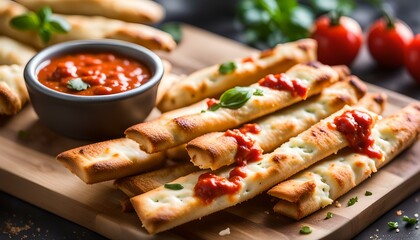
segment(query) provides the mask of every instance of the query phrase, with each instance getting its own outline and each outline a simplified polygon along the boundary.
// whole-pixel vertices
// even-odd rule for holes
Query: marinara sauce
[[[259,80],[259,85],[273,89],[279,90],[283,90],[291,92],[293,96],[299,96],[303,98],[307,97],[308,88],[302,84],[302,82],[296,79],[291,79],[290,77],[283,73],[279,74],[270,74]]]
[[[119,93],[139,87],[150,79],[151,75],[149,69],[143,64],[131,58],[123,57],[113,53],[80,53],[65,55],[49,60],[48,64],[39,71],[38,76],[38,80],[47,87],[57,91],[70,94],[91,96],[94,95],[103,95]]]
[[[225,136],[233,137],[237,142],[238,147],[235,159],[235,163],[237,166],[230,171],[228,178],[222,177],[209,172],[201,174],[194,188],[194,194],[207,204],[212,202],[216,198],[226,194],[233,194],[240,190],[242,185],[242,179],[247,176],[245,168],[248,162],[254,162],[260,160],[262,155],[262,150],[259,146],[255,145],[255,140],[245,134],[248,132],[258,134],[262,129],[256,124],[246,124],[240,129],[229,130],[225,132]]]

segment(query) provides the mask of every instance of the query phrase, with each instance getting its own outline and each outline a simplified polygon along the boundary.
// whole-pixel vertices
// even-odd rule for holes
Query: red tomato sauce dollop
[[[127,91],[136,88],[140,86],[149,80],[151,76],[150,71],[144,64],[130,58],[124,57],[111,53],[79,53],[73,54],[65,55],[49,60],[48,64],[39,71],[38,76],[38,80],[44,85],[51,89],[61,92],[71,94],[88,96],[113,94]],[[84,90],[75,90],[68,86],[69,80],[80,79],[89,86]]]

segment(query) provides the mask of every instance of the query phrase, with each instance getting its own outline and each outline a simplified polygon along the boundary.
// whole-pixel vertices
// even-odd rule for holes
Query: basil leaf
[[[327,212],[326,218],[324,219],[329,219],[333,217],[333,213],[331,212]]]
[[[358,196],[354,197],[350,199],[349,200],[347,204],[348,206],[352,206],[353,205],[357,202],[358,202],[358,197],[356,197]]]
[[[164,187],[171,190],[180,190],[184,188],[181,184],[175,183],[173,184],[165,184]]]
[[[76,78],[67,82],[67,88],[74,90],[79,91],[85,90],[90,87],[90,85],[86,83],[80,78]]]
[[[42,28],[38,30],[38,33],[41,39],[45,44],[48,43],[51,38],[52,34],[50,30],[46,28]]]
[[[398,222],[388,222],[388,225],[390,229],[394,229],[398,228],[399,224],[398,226]]]
[[[226,91],[221,95],[220,100],[220,106],[224,108],[236,109],[242,107],[252,96],[255,90],[255,89],[247,87],[236,87]]]
[[[300,233],[303,234],[308,234],[312,233],[312,229],[308,226],[302,226],[301,230],[300,228]]]
[[[10,21],[10,25],[14,28],[20,30],[32,30],[36,29],[40,26],[40,22],[38,17],[35,13],[31,12],[30,13],[23,15],[17,16],[11,19]]]
[[[418,219],[416,218],[409,218],[408,216],[404,215],[402,219],[404,221],[409,225],[413,225],[417,223],[418,221]]]
[[[224,74],[228,74],[232,73],[236,70],[237,66],[236,65],[234,62],[231,61],[229,62],[224,63],[219,66],[219,73]]]
[[[50,7],[46,6],[42,8],[36,12],[36,14],[38,17],[41,23],[42,24],[43,24],[49,21],[50,18],[52,14],[52,11]]]
[[[371,196],[372,194],[372,192],[368,191],[366,191],[365,194],[365,196]]]
[[[176,23],[166,23],[161,26],[161,30],[166,32],[171,35],[174,40],[178,43],[181,42],[183,36],[182,31],[180,24]]]
[[[56,16],[52,16],[49,21],[48,24],[52,32],[59,33],[66,33],[70,31],[71,30],[71,26],[67,21],[62,18]]]

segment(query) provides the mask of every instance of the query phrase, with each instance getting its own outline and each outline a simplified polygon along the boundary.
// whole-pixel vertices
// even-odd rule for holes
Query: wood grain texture
[[[112,181],[93,185],[87,185],[73,175],[54,158],[57,154],[68,149],[89,143],[64,138],[48,130],[40,122],[29,104],[15,117],[0,117],[0,190],[6,192],[90,229],[112,239],[175,239],[179,238],[206,239],[220,239],[219,232],[229,227],[231,233],[221,239],[296,239],[318,238],[334,239],[351,238],[399,202],[418,189],[418,180],[420,176],[420,152],[420,145],[418,141],[389,164],[369,179],[339,199],[344,207],[329,206],[297,222],[273,213],[272,208],[275,203],[268,195],[262,194],[256,198],[199,220],[188,223],[167,232],[153,236],[147,234],[143,228],[135,213],[121,213],[119,203],[125,196],[112,186]],[[185,74],[199,68],[241,56],[246,56],[254,50],[234,42],[191,27],[184,26],[184,40],[173,53],[161,55],[171,61],[176,73]],[[387,93],[390,101],[383,115],[387,115],[416,100],[368,84],[370,91]],[[313,231],[310,235],[300,235],[299,230],[302,225],[310,225]],[[351,207],[345,207],[347,200],[358,195],[359,202]],[[329,220],[324,219],[328,211],[334,212],[334,218]],[[18,137],[18,132],[23,130],[28,134],[23,138]],[[364,196],[365,191],[373,191],[373,196]],[[201,47],[204,41],[207,48]]]

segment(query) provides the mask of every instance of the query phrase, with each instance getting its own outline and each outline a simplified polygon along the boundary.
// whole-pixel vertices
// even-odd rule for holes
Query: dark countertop
[[[87,229],[5,193],[0,191],[0,239],[105,239],[105,238]],[[185,22],[218,34],[242,42],[240,31],[234,21],[234,1],[208,0],[195,1],[189,0],[159,0],[167,8],[167,17],[165,21],[174,21]],[[420,183],[419,190],[392,209],[360,233],[354,239],[420,239],[420,232],[419,225],[405,227],[400,217],[395,214],[397,210],[403,210],[404,214],[412,217],[415,213],[420,214]],[[415,83],[404,69],[393,70],[379,69],[370,57],[366,49],[363,49],[352,66],[352,72],[365,81],[403,94],[411,97],[420,100],[420,84]],[[396,16],[409,24],[415,33],[420,33],[420,0],[389,1]],[[377,15],[368,6],[361,4],[352,15],[361,24],[364,30]],[[399,221],[400,227],[399,232],[388,230],[388,221]]]

